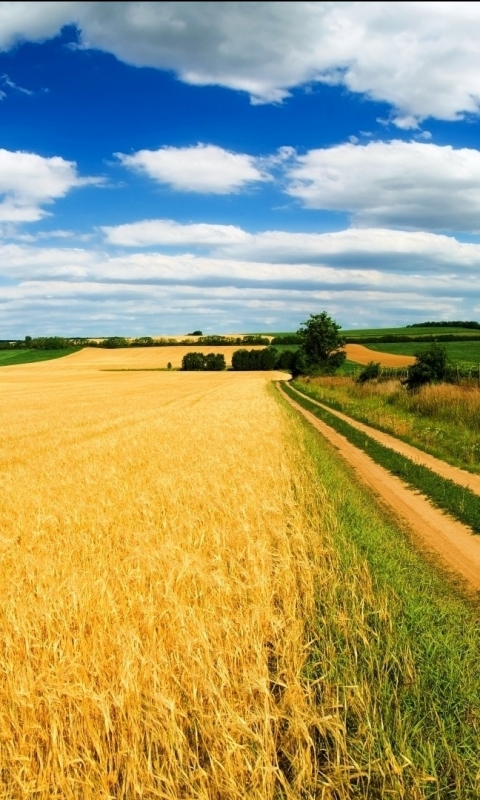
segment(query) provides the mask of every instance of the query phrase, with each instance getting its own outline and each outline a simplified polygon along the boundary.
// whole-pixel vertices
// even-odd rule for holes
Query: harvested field
[[[163,356],[163,352],[109,352],[91,350],[55,362],[6,368],[0,374],[0,413],[2,446],[0,508],[2,523],[0,542],[0,797],[5,800],[67,798],[274,798],[282,786],[284,798],[303,798],[316,782],[311,736],[336,727],[317,710],[302,674],[308,653],[306,628],[313,613],[315,576],[320,548],[317,525],[298,502],[302,478],[289,459],[285,417],[265,389],[269,374],[113,373],[97,371],[100,363],[132,365],[121,358]]]
[[[382,367],[404,367],[413,364],[415,360],[413,356],[385,353],[372,350],[363,345],[357,344],[347,344],[345,348],[347,355],[347,359],[362,364],[368,364],[370,361],[379,362]]]
[[[166,368],[168,363],[171,363],[173,368],[180,368],[183,356],[190,352],[219,353],[224,354],[227,366],[231,365],[232,353],[239,349],[239,346],[173,346],[167,347],[125,348],[116,349],[92,348],[86,348],[60,359],[57,364],[37,364],[37,369],[46,369],[50,375],[50,370],[72,374],[72,369],[85,371],[115,369],[147,369]],[[248,349],[263,349],[263,346],[248,346]]]

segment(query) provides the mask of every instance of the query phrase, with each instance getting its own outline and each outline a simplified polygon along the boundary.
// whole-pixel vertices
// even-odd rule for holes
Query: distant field
[[[117,369],[165,369],[170,362],[175,370],[180,368],[183,356],[197,350],[206,354],[211,353],[220,353],[224,355],[228,367],[230,365],[233,352],[240,346],[206,346],[199,345],[198,348],[186,346],[122,348],[117,349],[91,348],[57,351],[30,351],[28,352],[44,357],[30,359],[30,361],[40,361],[74,353],[75,367],[100,370]],[[51,368],[56,370],[63,370],[64,364],[66,369],[70,369],[71,363],[71,357]],[[0,366],[9,366],[21,363],[27,363],[28,359],[24,361],[0,361]],[[263,349],[263,346],[248,346],[248,349]],[[27,351],[22,351],[23,356]],[[45,356],[46,352],[51,355]],[[10,351],[6,351],[10,355]]]
[[[8,350],[4,351],[0,350],[0,367],[44,361],[60,358],[78,351],[77,347],[64,350]]]
[[[480,339],[480,330],[463,328],[446,327],[430,328],[404,328],[386,328],[364,329],[353,329],[341,330],[342,336],[356,337],[369,336],[397,335],[418,336],[430,336],[434,337],[439,334],[472,335],[478,335]]]
[[[443,343],[447,351],[449,358],[452,362],[461,362],[466,364],[477,365],[480,363],[480,342],[467,341],[469,342],[449,342]],[[412,355],[429,347],[429,343],[410,343],[392,343],[368,344],[368,348],[374,351],[401,355]]]
[[[449,334],[460,335],[476,335],[480,338],[480,329],[457,328],[453,327],[423,328],[393,327],[389,328],[351,329],[341,329],[341,335],[343,336],[360,338],[366,336],[400,335],[407,336],[432,336]],[[249,335],[258,335],[274,337],[279,336],[294,335],[296,331],[273,332],[269,331],[267,332],[257,332]]]

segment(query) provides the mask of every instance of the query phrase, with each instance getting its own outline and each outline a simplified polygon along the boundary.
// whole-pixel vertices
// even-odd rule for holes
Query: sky
[[[311,315],[325,310],[346,329],[403,325],[426,320],[480,319],[480,2],[0,2],[0,338],[48,335],[87,336],[184,334],[199,329],[206,333],[293,331]]]

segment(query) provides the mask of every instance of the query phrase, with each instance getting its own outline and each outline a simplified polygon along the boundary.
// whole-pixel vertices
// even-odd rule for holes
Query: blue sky
[[[326,310],[346,328],[399,325],[427,319],[480,319],[480,126],[480,3],[254,3],[4,2],[0,14],[0,338],[48,334],[99,336],[183,333],[193,329],[219,333],[294,329],[311,314]]]

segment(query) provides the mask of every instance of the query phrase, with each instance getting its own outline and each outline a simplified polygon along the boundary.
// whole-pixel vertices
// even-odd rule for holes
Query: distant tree
[[[192,352],[184,355],[182,362],[182,370],[187,371],[220,371],[226,368],[225,358],[223,354],[217,354],[211,353],[206,355],[200,352]]]
[[[101,346],[110,349],[125,348],[129,346],[128,341],[123,337],[116,336],[108,338],[101,343]]]
[[[201,371],[205,369],[205,354],[198,352],[192,352],[184,355],[182,359],[182,365],[181,369],[184,371]]]
[[[201,330],[197,330],[190,333],[188,333],[187,336],[202,336],[203,334]]]
[[[232,358],[232,370],[237,371],[255,370],[268,371],[276,368],[279,356],[278,351],[274,348],[266,347],[260,350],[249,350],[242,348],[234,352]]]
[[[226,369],[226,365],[225,358],[223,354],[215,354],[211,353],[206,355],[205,362],[205,370],[214,371],[221,371]]]
[[[173,363],[169,362],[167,364],[167,369],[170,370],[172,369],[172,364]]]
[[[340,334],[341,327],[324,311],[320,314],[310,315],[309,319],[301,325],[297,333],[301,341],[300,348],[303,355],[307,371],[328,374],[335,372],[342,364],[347,356],[343,348],[345,341]]]
[[[447,373],[448,359],[446,347],[434,342],[428,349],[415,353],[416,361],[408,369],[406,382],[404,382],[409,391],[415,391],[423,385],[433,382],[438,382],[446,379]]]
[[[133,346],[139,346],[141,347],[152,346],[154,345],[154,341],[152,337],[148,336],[143,336],[145,337],[140,337],[134,340],[132,343]]]

